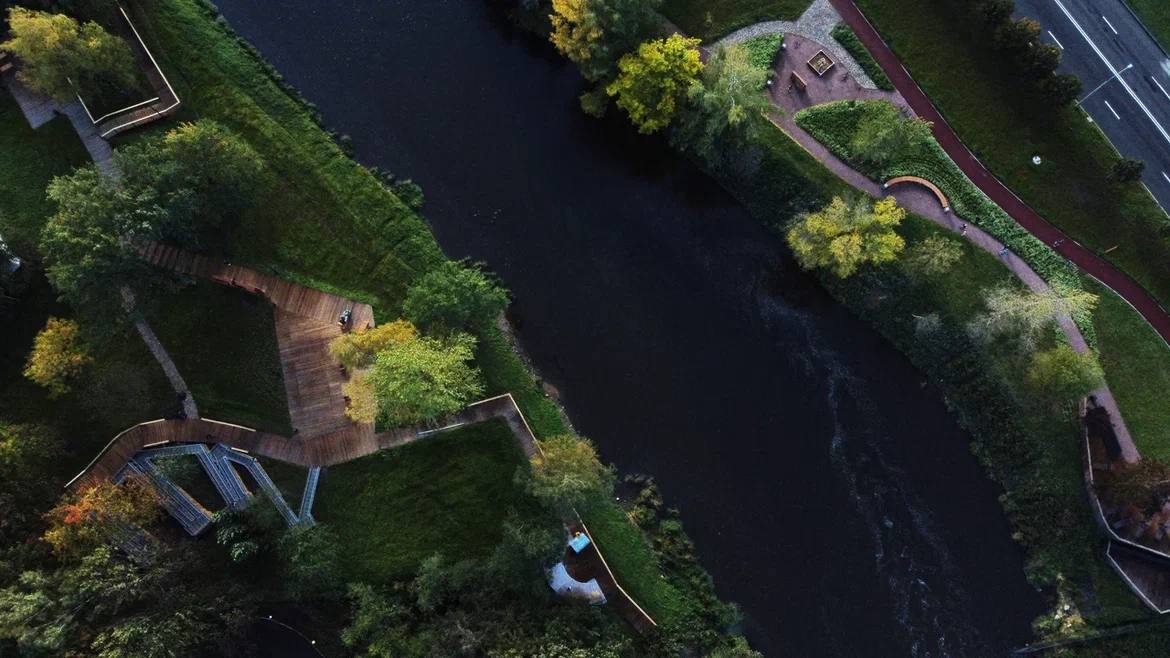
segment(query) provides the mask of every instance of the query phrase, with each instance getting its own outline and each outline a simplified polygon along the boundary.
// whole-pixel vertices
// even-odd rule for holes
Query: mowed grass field
[[[1154,34],[1164,50],[1170,50],[1170,4],[1164,0],[1125,0],[1135,12],[1148,29]]]
[[[149,313],[150,324],[183,375],[202,414],[207,417],[287,436],[292,432],[271,305],[261,297],[206,281],[201,281],[166,297]]]
[[[515,481],[516,470],[526,467],[526,459],[504,421],[493,421],[448,432],[389,451],[328,468],[320,481],[314,517],[332,526],[343,540],[345,554],[344,567],[350,580],[380,583],[412,577],[422,560],[438,552],[451,560],[488,556],[501,538],[502,523],[512,511],[531,516],[539,510],[536,502]]]

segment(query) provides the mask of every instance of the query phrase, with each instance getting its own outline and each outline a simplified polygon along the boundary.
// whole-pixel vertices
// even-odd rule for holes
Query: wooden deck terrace
[[[341,327],[335,323],[324,323],[276,308],[274,313],[276,334],[286,395],[292,426],[297,431],[293,438],[299,440],[343,431],[355,425],[346,415],[346,404],[342,389],[346,376],[339,364],[329,353],[328,346],[333,339],[341,335]]]
[[[147,243],[140,250],[143,258],[156,266],[194,277],[209,279],[221,284],[242,289],[251,293],[264,296],[278,309],[326,324],[335,325],[344,311],[350,310],[349,328],[363,329],[375,326],[374,313],[370,305],[287,281],[246,267],[231,264],[219,259],[192,253],[173,247],[156,243]]]

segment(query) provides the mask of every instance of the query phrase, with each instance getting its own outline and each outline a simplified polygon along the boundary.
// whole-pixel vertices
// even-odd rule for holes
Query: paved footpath
[[[963,143],[852,0],[829,0],[873,56],[915,113],[920,117],[933,123],[933,135],[960,168],[982,191],[1022,226],[1085,272],[1111,288],[1137,310],[1165,341],[1170,344],[1170,314],[1138,283],[1088,248],[1078,243],[1044,219],[996,178]]]
[[[875,198],[893,196],[903,208],[962,235],[966,240],[997,257],[1032,291],[1046,291],[1050,286],[1024,260],[1004,248],[1003,244],[989,234],[952,213],[945,211],[932,193],[919,186],[903,185],[887,190],[840,160],[794,122],[795,113],[806,107],[839,100],[884,100],[913,111],[899,93],[871,91],[849,79],[847,72],[810,80],[808,88],[804,93],[782,85],[774,85],[770,92],[770,100],[784,112],[772,113],[771,120],[831,171],[851,186]],[[1139,460],[1140,456],[1109,387],[1103,386],[1091,393],[1102,407],[1107,409],[1120,444],[1123,458],[1130,462]],[[777,66],[777,80],[786,80],[794,67],[800,67],[820,47],[817,42],[790,33],[788,37],[788,50]],[[1059,326],[1071,346],[1078,352],[1085,352],[1090,348],[1072,318],[1065,316],[1058,319]]]

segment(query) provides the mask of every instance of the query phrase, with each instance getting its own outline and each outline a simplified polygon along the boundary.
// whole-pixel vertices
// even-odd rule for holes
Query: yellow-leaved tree
[[[622,57],[618,63],[619,73],[616,79],[606,87],[606,94],[617,99],[617,105],[627,112],[640,132],[646,134],[657,132],[669,125],[687,91],[696,80],[703,67],[698,50],[699,39],[687,38],[674,34],[669,37],[644,43],[637,50]]]
[[[23,374],[30,380],[47,389],[50,397],[57,397],[68,392],[72,384],[82,372],[87,364],[92,360],[82,339],[79,325],[74,321],[57,318],[50,318],[43,329],[37,334]]]
[[[830,203],[820,211],[804,215],[788,231],[787,240],[801,265],[807,269],[822,267],[830,268],[838,277],[845,278],[855,273],[860,266],[867,263],[878,264],[894,261],[904,249],[905,241],[895,232],[907,213],[890,197],[871,204],[868,199],[859,199],[851,204],[835,196]]]
[[[0,49],[10,52],[20,60],[21,65],[17,73],[18,79],[32,90],[60,101],[72,100],[75,90],[73,83],[100,77],[127,88],[134,84],[134,62],[131,50],[124,40],[111,34],[94,22],[81,23],[68,16],[15,7],[8,10],[8,21],[11,37],[0,45]]]
[[[610,76],[618,58],[633,49],[647,36],[653,33],[656,26],[655,10],[660,0],[552,0],[553,13],[549,16],[552,27],[550,40],[560,52],[575,63],[585,78],[594,82]]]
[[[417,337],[417,330],[411,322],[404,320],[398,320],[369,329],[342,334],[330,342],[329,351],[341,364],[350,369],[364,368],[372,365],[377,354],[393,344],[411,340]]]

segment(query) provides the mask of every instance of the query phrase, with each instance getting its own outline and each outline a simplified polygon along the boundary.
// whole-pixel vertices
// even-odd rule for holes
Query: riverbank
[[[975,438],[973,447],[989,470],[1006,488],[1004,503],[1016,529],[1016,536],[1030,551],[1029,577],[1033,582],[1048,589],[1061,604],[1074,597],[1076,613],[1056,609],[1037,624],[1041,633],[1059,635],[1084,631],[1069,624],[1070,616],[1103,626],[1146,616],[1139,603],[1118,587],[1116,578],[1093,553],[1095,534],[1080,487],[1080,463],[1076,420],[1069,414],[1034,403],[1020,376],[1028,367],[1017,358],[981,348],[968,340],[964,327],[980,306],[981,292],[1003,278],[1006,270],[992,256],[969,253],[960,271],[934,277],[922,289],[900,272],[874,269],[846,282],[826,274],[821,281],[835,296],[876,327],[946,392],[948,402]],[[779,229],[787,222],[787,214],[760,200],[768,182],[740,179],[710,172],[770,226]],[[911,245],[938,230],[913,217],[903,230]],[[765,160],[794,147],[785,139],[762,138],[756,143],[763,148]],[[913,319],[924,314],[936,314],[941,323],[926,337]],[[1079,595],[1066,584],[1069,580],[1088,585],[1090,592]]]
[[[443,257],[425,225],[363,168],[344,156],[344,139],[336,146],[316,124],[311,107],[288,88],[278,72],[265,65],[256,50],[236,39],[216,17],[213,7],[176,0],[135,7],[136,14],[143,19],[145,37],[160,44],[160,63],[172,76],[192,115],[214,118],[243,134],[287,179],[287,198],[250,216],[238,237],[243,251],[232,258],[259,265],[328,290],[342,291],[354,298],[372,300],[386,317],[396,317],[407,283]],[[693,583],[676,581],[669,570],[664,573],[640,533],[617,507],[605,507],[585,517],[623,585],[670,631],[676,632],[682,620],[711,620],[712,610],[704,609]],[[489,393],[512,392],[538,435],[545,437],[566,432],[560,413],[535,383],[500,332],[492,330],[482,337],[476,361],[485,374]],[[323,504],[328,494],[328,485],[320,493]],[[294,224],[283,220],[288,216],[299,217]],[[248,241],[251,236],[263,236],[264,240]]]

